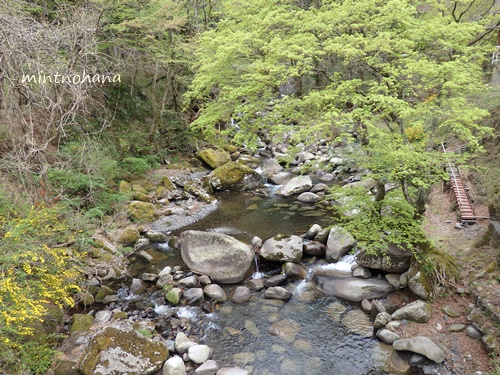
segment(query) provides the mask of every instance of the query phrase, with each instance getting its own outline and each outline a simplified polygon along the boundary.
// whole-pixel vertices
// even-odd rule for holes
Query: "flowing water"
[[[229,301],[222,304],[220,309],[208,316],[205,341],[214,351],[213,358],[223,365],[245,367],[252,370],[251,374],[266,375],[307,375],[324,374],[347,375],[374,375],[385,374],[380,356],[380,345],[373,337],[373,330],[369,317],[361,311],[359,305],[345,302],[331,296],[326,296],[309,281],[298,281],[286,286],[294,291],[292,299],[285,303],[278,301],[264,299],[260,292],[255,292],[249,302],[240,305]],[[285,198],[273,195],[262,197],[249,193],[227,193],[218,194],[219,209],[198,222],[183,229],[214,231],[227,234],[249,243],[253,236],[258,236],[264,240],[277,234],[303,235],[314,222],[326,227],[330,219],[330,212],[313,209],[312,205],[299,203],[291,198]],[[353,255],[348,255],[338,263],[333,265],[313,258],[304,260],[303,266],[310,274],[317,268],[331,268],[348,272],[353,262]],[[268,266],[264,271],[254,274],[255,279],[279,272],[279,265]],[[226,286],[227,294],[231,293],[235,286]]]

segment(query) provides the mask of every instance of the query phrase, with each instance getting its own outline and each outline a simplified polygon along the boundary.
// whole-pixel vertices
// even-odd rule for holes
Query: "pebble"
[[[474,339],[479,339],[481,338],[481,334],[473,327],[471,326],[467,326],[466,330],[466,334],[470,337]]]

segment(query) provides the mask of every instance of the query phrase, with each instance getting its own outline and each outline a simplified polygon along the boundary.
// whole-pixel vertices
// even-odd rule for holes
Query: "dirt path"
[[[495,292],[498,297],[495,304],[491,305],[492,309],[500,313],[500,300],[498,270],[492,267],[492,261],[494,250],[486,247],[477,247],[488,228],[488,220],[482,219],[475,224],[466,226],[459,229],[455,228],[458,216],[452,209],[455,203],[450,199],[448,191],[443,193],[440,186],[433,189],[431,195],[424,225],[426,232],[439,248],[454,256],[462,268],[460,280],[449,294],[441,297],[431,303],[433,308],[433,318],[426,324],[410,323],[402,328],[400,334],[404,337],[409,337],[417,335],[424,335],[447,348],[447,359],[445,367],[452,375],[493,374],[494,368],[491,359],[481,341],[467,336],[465,332],[453,333],[448,332],[447,328],[452,324],[460,324],[471,325],[469,318],[471,312],[478,304],[478,300],[485,295],[489,297],[488,302],[492,301],[491,294]],[[459,316],[455,318],[450,317],[442,311],[446,305],[458,312]],[[488,216],[487,207],[477,206],[475,215],[482,216]],[[459,294],[461,290],[466,291]]]

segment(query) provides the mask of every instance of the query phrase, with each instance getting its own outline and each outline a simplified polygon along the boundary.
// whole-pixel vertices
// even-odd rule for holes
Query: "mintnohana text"
[[[32,74],[34,75],[23,75],[21,81],[23,83],[32,83],[30,82],[41,84],[49,83],[64,84],[64,83],[77,84],[90,83],[121,82],[120,74],[107,75],[101,74],[95,74],[91,75],[86,73],[84,70],[82,74],[78,74],[66,75],[57,73],[53,74],[44,74],[43,71],[38,73],[38,75]]]

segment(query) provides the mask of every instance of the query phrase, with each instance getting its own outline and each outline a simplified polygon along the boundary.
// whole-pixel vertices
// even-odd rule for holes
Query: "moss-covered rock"
[[[173,305],[177,305],[179,304],[182,293],[181,289],[179,288],[172,288],[166,295],[166,297],[167,301]]]
[[[94,319],[91,315],[85,314],[74,314],[72,318],[73,319],[73,323],[71,327],[70,332],[85,332],[89,331],[89,330],[92,325],[94,321]]]
[[[165,176],[162,181],[163,185],[168,191],[173,191],[175,188],[175,186],[167,176]]]
[[[122,180],[119,184],[119,192],[123,193],[124,194],[129,194],[133,191],[132,190],[131,184],[126,181]]]
[[[222,147],[224,150],[232,154],[233,153],[237,151],[238,151],[238,147],[234,145],[230,144],[224,144]]]
[[[140,235],[139,231],[136,228],[130,227],[123,229],[118,233],[117,238],[117,242],[121,244],[129,245],[133,245],[138,239]]]
[[[215,169],[223,165],[231,160],[229,153],[223,150],[206,149],[199,152],[198,151],[197,158],[201,160],[208,165],[213,169]]]
[[[132,201],[129,205],[128,209],[128,213],[132,219],[138,221],[151,222],[157,220],[158,216],[155,212],[154,206],[152,203],[137,201]]]
[[[136,193],[148,194],[148,190],[140,184],[136,182],[137,183],[133,183],[131,186],[133,192]]]
[[[161,342],[155,342],[140,334],[130,328],[112,327],[107,327],[94,337],[85,349],[80,362],[80,371],[85,375],[92,375],[96,374],[105,375],[142,375],[153,374],[160,370],[164,361],[168,359],[168,351],[165,345]]]
[[[213,170],[207,177],[214,190],[248,190],[254,188],[260,184],[262,177],[251,168],[238,162],[227,162],[226,164]]]
[[[150,200],[150,196],[141,192],[133,192],[133,199],[136,200],[143,202],[149,202]]]
[[[113,290],[109,287],[104,285],[100,287],[95,296],[95,301],[98,302],[102,302],[106,296],[114,294]]]

